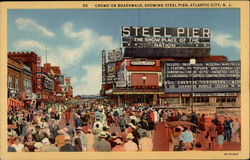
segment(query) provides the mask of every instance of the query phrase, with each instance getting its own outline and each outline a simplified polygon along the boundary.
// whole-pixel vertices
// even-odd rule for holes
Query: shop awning
[[[10,98],[8,98],[8,105],[10,106],[14,106],[23,107],[24,105],[22,102],[16,99]]]

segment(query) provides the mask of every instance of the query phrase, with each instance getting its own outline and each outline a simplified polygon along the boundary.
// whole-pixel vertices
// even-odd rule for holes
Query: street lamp
[[[142,80],[143,80],[144,92],[144,106],[146,104],[145,95],[145,85],[146,77],[147,76],[143,75]]]
[[[192,58],[191,60],[190,58],[191,72],[191,117],[193,113],[193,72],[194,68],[193,67],[196,63],[196,59]]]

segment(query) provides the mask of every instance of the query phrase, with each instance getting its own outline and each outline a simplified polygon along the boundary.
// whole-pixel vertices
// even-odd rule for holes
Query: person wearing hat
[[[97,117],[95,123],[94,121],[93,129],[97,129],[96,128],[97,123],[99,125],[99,129],[100,127],[102,129],[104,126],[102,122],[101,122],[99,117]]]
[[[77,133],[75,137],[73,138],[75,139],[76,138],[80,138],[82,147],[82,150],[85,151],[87,147],[87,139],[86,134],[82,131],[82,127],[78,127],[76,130]],[[73,141],[74,143],[74,139]]]
[[[81,140],[78,136],[78,138],[75,138],[74,141],[74,148],[76,152],[82,152],[83,150],[81,142]]]
[[[55,138],[55,145],[59,148],[65,145],[65,137],[64,132],[61,128],[59,131],[58,129],[58,134]]]
[[[94,134],[96,139],[98,139],[99,134],[102,130],[103,131],[101,126],[99,124],[95,124],[93,130],[93,134]]]
[[[128,125],[126,125],[125,133],[128,134],[128,133],[132,133],[135,128],[136,128],[132,123],[128,123]]]
[[[107,135],[106,136],[106,132],[102,131],[101,133],[100,131],[99,138],[100,140],[95,142],[93,145],[93,148],[96,150],[94,151],[106,152],[111,151],[111,146],[109,142],[105,139]]]
[[[66,123],[66,127],[64,129],[67,134],[70,135],[71,138],[73,138],[75,134],[75,132],[73,128],[71,127],[69,123]]]
[[[69,108],[65,110],[67,111],[64,112],[64,117],[66,121],[66,123],[69,123],[70,121],[71,116],[71,112]]]
[[[69,135],[65,136],[65,137],[64,141],[65,139],[65,144],[58,150],[61,152],[75,152],[75,148],[73,147],[71,143],[71,139]]]
[[[75,126],[76,128],[81,127],[82,127],[82,121],[80,117],[80,115],[76,114],[75,116],[75,120],[74,123],[75,121]]]
[[[42,152],[42,150],[43,144],[40,142],[36,142],[34,145],[36,149],[35,148],[35,152]]]
[[[152,139],[149,138],[147,134],[147,132],[143,132],[142,135],[142,137],[139,141],[139,150],[142,151],[152,151],[153,149],[153,144]]]
[[[59,148],[55,146],[55,139],[53,138],[49,138],[49,143],[48,147],[47,147],[42,151],[47,152],[59,152]]]
[[[117,145],[116,142],[114,142],[118,137],[116,133],[114,131],[111,135],[110,139],[108,141],[110,142],[111,146],[111,148],[115,147]]]
[[[47,148],[49,147],[50,143],[48,138],[44,138],[42,141],[43,146],[41,147],[41,151],[43,151]]]
[[[193,135],[190,129],[190,126],[185,126],[184,128],[184,132],[182,132],[182,135],[181,133],[180,138],[183,142],[185,146],[185,148],[187,151],[191,149],[192,145],[191,147],[191,143],[193,143],[193,139],[194,139]]]
[[[127,141],[128,140],[124,145],[125,152],[126,151],[138,151],[138,147],[136,143],[132,141],[134,138],[133,134],[132,133],[128,133],[126,137]]]
[[[121,128],[125,128],[126,124],[126,120],[124,116],[125,115],[120,115],[119,120],[119,127]]]
[[[104,132],[106,132],[106,138],[105,138],[108,142],[111,136],[110,129],[110,127],[108,126],[104,126],[103,129]]]
[[[42,139],[42,135],[40,131],[41,131],[41,128],[38,124],[35,128],[35,133],[33,135],[35,141],[37,142],[41,142],[43,138]]]
[[[116,144],[112,149],[112,151],[125,151],[123,144],[121,140],[121,139],[118,138],[114,140],[115,144]]]

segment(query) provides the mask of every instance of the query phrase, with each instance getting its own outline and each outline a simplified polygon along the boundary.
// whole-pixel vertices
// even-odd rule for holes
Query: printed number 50
[[[83,7],[88,7],[88,4],[83,4]]]

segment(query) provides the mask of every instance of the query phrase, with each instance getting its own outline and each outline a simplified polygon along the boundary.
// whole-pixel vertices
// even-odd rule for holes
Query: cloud
[[[101,88],[102,79],[101,78],[102,74],[101,73],[101,65],[86,65],[82,66],[82,69],[86,71],[86,75],[83,76],[78,78],[76,77],[71,78],[73,79],[72,83],[74,88],[73,89],[74,95],[98,95]]]
[[[53,32],[50,31],[45,27],[41,25],[40,25],[34,20],[27,18],[19,18],[15,20],[15,22],[17,26],[17,27],[19,30],[28,31],[39,31],[44,35],[49,37],[53,37],[55,36]]]
[[[70,22],[66,22],[61,28],[64,35],[67,41],[74,41],[74,47],[70,44],[66,43],[63,45],[48,45],[47,49],[48,55],[48,62],[53,65],[57,65],[61,67],[62,72],[67,75],[72,75],[72,70],[74,67],[74,71],[77,71],[72,78],[72,82],[74,89],[74,95],[80,94],[84,94],[88,95],[93,94],[99,94],[101,87],[101,59],[101,51],[104,49],[108,50],[115,49],[119,47],[119,42],[114,41],[112,36],[105,35],[101,35],[93,30],[88,28],[83,28],[77,31],[74,30],[74,23]],[[25,39],[17,41],[14,45],[14,48],[18,50],[35,50],[37,54],[42,55],[42,60],[44,61],[45,46],[43,43],[33,40],[23,40]],[[87,60],[83,59],[87,57],[99,57],[100,59],[95,59],[91,60],[91,65],[89,61],[83,65],[81,62]],[[85,70],[85,74],[83,74]]]
[[[227,33],[214,32],[214,34],[212,36],[212,41],[218,46],[224,48],[231,47],[239,49],[240,48],[240,44],[239,40],[235,39],[233,39],[233,36],[231,34]]]
[[[45,45],[37,41],[33,40],[28,40],[30,39],[24,40],[26,39],[22,39],[17,41],[14,43],[14,48],[17,50],[21,50],[36,51],[41,51],[39,52],[43,51],[44,53],[45,49]]]

